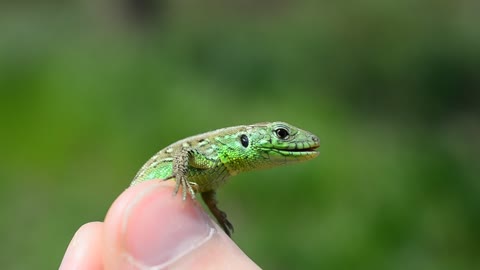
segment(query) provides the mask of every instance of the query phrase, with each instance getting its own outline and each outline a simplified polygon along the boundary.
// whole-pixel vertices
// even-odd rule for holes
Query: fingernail
[[[172,197],[172,189],[158,185],[156,185],[142,193],[138,194],[127,213],[123,229],[125,244],[125,250],[134,264],[136,264],[140,267],[150,267],[155,266],[157,270],[169,265],[178,259],[187,254],[209,240],[215,231],[214,227],[207,215],[201,210],[199,206],[188,200],[184,202],[179,195]]]

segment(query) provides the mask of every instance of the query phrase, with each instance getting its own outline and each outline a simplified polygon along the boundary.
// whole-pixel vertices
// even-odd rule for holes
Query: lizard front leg
[[[179,153],[175,155],[173,159],[172,176],[171,176],[164,180],[167,180],[172,178],[176,178],[176,186],[174,192],[175,196],[178,192],[181,185],[182,189],[182,197],[185,201],[187,194],[187,190],[193,200],[195,197],[195,191],[198,191],[198,184],[188,179],[188,173],[192,168],[204,170],[210,169],[216,166],[216,162],[209,159],[195,150],[190,148],[182,148]]]
[[[201,195],[205,203],[208,207],[218,222],[219,224],[228,236],[230,237],[234,230],[233,226],[228,220],[225,212],[221,211],[217,206],[218,201],[216,199],[216,192],[212,190],[211,191],[203,192],[202,191]]]
[[[172,179],[170,178],[175,178],[176,184],[174,191],[175,196],[178,192],[181,185],[182,187],[182,199],[186,201],[187,190],[193,200],[195,197],[195,192],[192,186],[196,184],[189,181],[187,176],[190,159],[192,154],[191,150],[184,148],[174,157],[173,161],[172,176],[164,180]]]

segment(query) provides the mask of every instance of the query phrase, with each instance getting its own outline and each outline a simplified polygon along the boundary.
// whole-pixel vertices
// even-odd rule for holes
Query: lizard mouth
[[[319,147],[318,145],[316,146],[305,148],[288,149],[283,149],[280,151],[296,152],[318,152],[315,150]]]
[[[318,145],[314,145],[314,146],[303,148],[283,149],[277,149],[277,152],[286,157],[294,157],[298,156],[311,157],[315,157],[319,155],[319,151],[316,149],[320,146]]]
[[[318,149],[320,145],[320,140],[316,136],[312,136],[311,140],[306,140],[302,141],[282,143],[264,148],[264,152],[269,153],[269,157],[275,159],[275,155],[280,161],[291,162],[297,161],[308,160],[317,157],[319,153]]]

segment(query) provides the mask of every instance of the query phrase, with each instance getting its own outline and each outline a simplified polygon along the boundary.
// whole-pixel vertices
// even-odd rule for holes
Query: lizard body
[[[187,192],[194,200],[196,192],[200,193],[204,201],[224,231],[230,236],[233,231],[233,226],[227,219],[225,213],[218,208],[215,193],[216,189],[224,183],[228,178],[241,172],[274,167],[311,159],[318,156],[319,138],[310,133],[283,122],[267,122],[250,125],[244,125],[220,129],[187,138],[174,143],[158,152],[146,162],[133,179],[131,186],[146,180],[159,179],[167,180],[172,178],[176,179],[175,195],[182,186],[182,199],[186,200]]]

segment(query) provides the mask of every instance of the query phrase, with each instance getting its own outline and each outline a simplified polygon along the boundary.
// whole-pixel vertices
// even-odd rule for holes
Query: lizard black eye
[[[242,134],[240,138],[240,139],[242,146],[246,148],[246,146],[247,148],[249,144],[249,140],[248,137],[244,134]]]
[[[279,128],[275,130],[275,133],[277,137],[281,139],[285,139],[289,136],[289,132],[285,129],[283,128]]]

